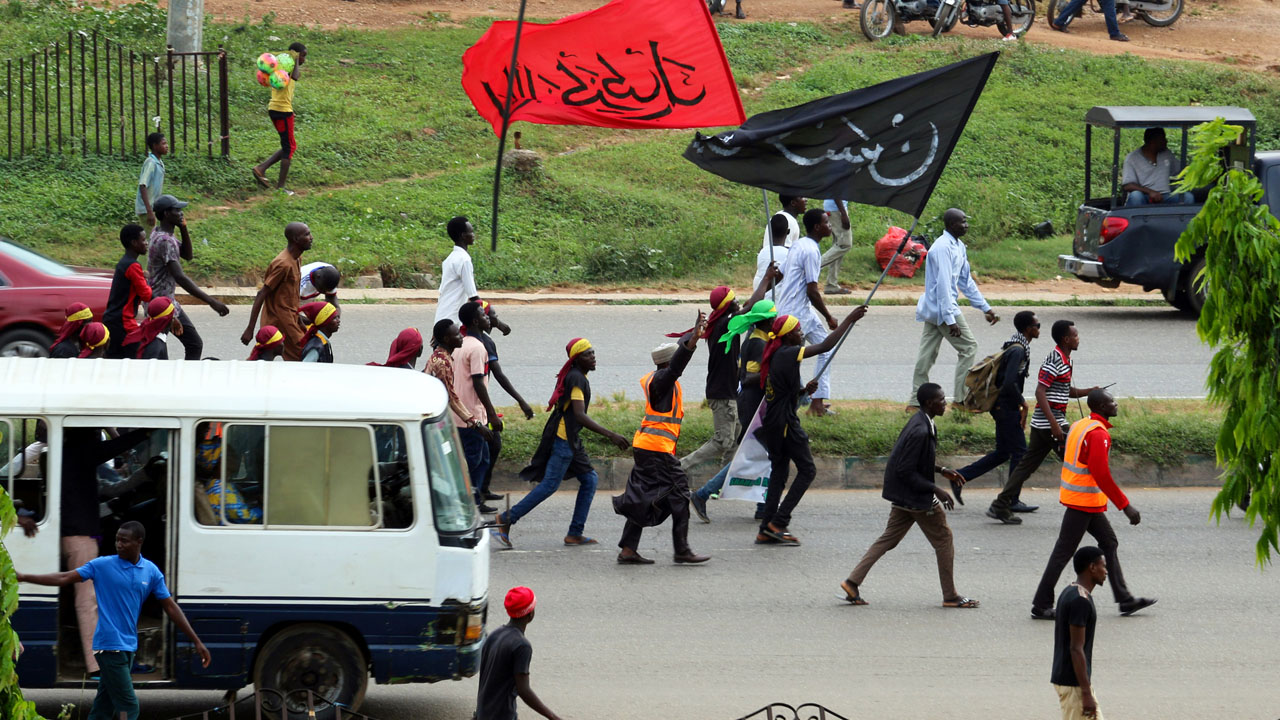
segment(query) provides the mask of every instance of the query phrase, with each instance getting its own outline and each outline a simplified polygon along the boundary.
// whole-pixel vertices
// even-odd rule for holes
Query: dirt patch
[[[1152,58],[1208,61],[1253,69],[1276,71],[1280,66],[1280,6],[1275,0],[1188,0],[1183,16],[1170,28],[1155,28],[1137,19],[1121,26],[1132,41],[1128,43],[1112,42],[1107,36],[1101,15],[1090,12],[1073,25],[1070,35],[1050,31],[1044,18],[1048,0],[1037,4],[1040,16],[1026,40],[1033,43],[1103,54],[1131,54]],[[274,13],[279,22],[330,28],[344,27],[387,28],[407,26],[453,18],[487,17],[515,18],[520,0],[205,0],[205,11],[222,21],[235,21]],[[857,11],[842,11],[839,0],[743,0],[750,21],[805,21],[857,25]],[[553,19],[601,6],[603,0],[529,0],[527,14],[532,18]],[[954,32],[971,37],[995,37],[995,28],[960,28]],[[926,23],[911,23],[909,31],[917,33],[930,31]]]

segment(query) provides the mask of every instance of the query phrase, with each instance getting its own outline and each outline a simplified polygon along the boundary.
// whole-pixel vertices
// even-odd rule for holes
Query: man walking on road
[[[1054,644],[1051,683],[1058,695],[1063,720],[1103,720],[1092,691],[1091,677],[1092,653],[1097,616],[1092,597],[1093,589],[1107,580],[1107,566],[1104,552],[1095,546],[1085,546],[1074,552],[1073,565],[1078,579],[1063,590],[1058,597],[1058,613],[1055,619]]]
[[[637,550],[644,527],[654,527],[671,517],[674,560],[677,564],[693,564],[705,562],[711,558],[693,552],[688,543],[689,507],[688,479],[675,453],[684,415],[679,378],[696,349],[698,340],[706,332],[707,320],[700,310],[694,327],[683,335],[678,344],[666,343],[653,350],[651,356],[657,368],[639,380],[645,396],[644,416],[632,442],[634,466],[623,494],[613,498],[614,511],[627,518],[619,545],[621,549],[616,561],[621,564],[652,564],[653,560],[643,557]]]
[[[124,253],[115,268],[106,306],[101,321],[109,331],[109,338],[106,358],[136,358],[137,348],[124,347],[124,337],[138,328],[136,316],[139,303],[151,301],[152,292],[138,258],[147,253],[148,244],[146,232],[141,225],[129,224],[123,227],[119,236]]]
[[[137,621],[142,604],[149,597],[155,597],[166,614],[178,629],[190,638],[200,659],[201,667],[209,667],[211,655],[167,589],[163,575],[155,564],[140,555],[146,531],[141,523],[129,520],[121,525],[114,537],[118,555],[98,557],[73,570],[39,575],[18,574],[17,581],[49,586],[67,586],[92,580],[96,594],[98,619],[92,646],[100,669],[97,691],[88,720],[137,720],[139,708],[131,677],[137,646]]]
[[[789,315],[799,320],[804,342],[814,345],[820,344],[828,335],[828,328],[835,331],[837,322],[826,306],[819,285],[821,274],[821,254],[818,241],[830,234],[827,213],[820,209],[806,211],[803,219],[806,235],[795,242],[782,269],[783,277],[778,288],[778,309],[780,314]],[[811,416],[835,415],[826,400],[830,398],[830,380],[833,370],[829,367],[820,377],[808,411]],[[827,365],[829,346],[818,360],[819,367]]]
[[[504,606],[511,620],[486,638],[482,649],[477,706],[474,720],[517,720],[516,700],[517,696],[533,710],[549,720],[561,720],[558,716],[544,704],[531,688],[530,671],[532,647],[525,635],[527,627],[534,619],[537,597],[529,587],[513,587],[505,597]]]
[[[203,341],[187,313],[177,302],[175,296],[176,286],[181,285],[187,293],[208,305],[222,318],[230,312],[225,304],[207,294],[183,272],[181,261],[194,259],[193,249],[185,217],[182,210],[189,204],[165,193],[154,200],[153,208],[158,224],[151,234],[148,249],[148,281],[155,297],[166,297],[173,301],[174,310],[182,330],[178,337],[184,348],[184,360],[200,360],[203,349]],[[175,229],[181,237],[181,242],[175,235]]]
[[[829,199],[824,201],[823,209],[827,212],[833,240],[831,247],[821,256],[821,272],[825,277],[824,294],[839,295],[850,294],[850,290],[839,284],[839,271],[843,257],[848,253],[852,246],[852,233],[847,201],[840,199]]]
[[[993,501],[986,512],[987,516],[1007,524],[1019,524],[1023,521],[1012,513],[1013,507],[1025,482],[1052,451],[1062,457],[1066,434],[1062,427],[1066,424],[1066,406],[1069,399],[1088,395],[1098,388],[1076,389],[1072,384],[1073,369],[1071,355],[1079,346],[1078,331],[1071,320],[1059,320],[1050,328],[1055,347],[1040,367],[1035,394],[1036,407],[1031,419],[1030,441],[1026,452],[1010,474],[1002,491]]]
[[[300,222],[290,222],[284,231],[288,246],[269,264],[264,277],[263,286],[256,295],[252,306],[248,325],[241,338],[242,344],[247,345],[254,339],[254,331],[260,312],[262,325],[275,325],[286,337],[282,355],[286,361],[300,361],[302,357],[302,340],[305,330],[298,316],[299,304],[298,289],[301,285],[301,270],[299,260],[303,253],[311,249],[313,240],[309,226]]]
[[[1157,599],[1134,597],[1127,588],[1117,554],[1118,540],[1105,515],[1108,499],[1121,509],[1132,525],[1140,524],[1141,517],[1115,482],[1109,470],[1110,421],[1119,411],[1114,398],[1104,390],[1094,388],[1087,397],[1091,415],[1073,424],[1067,437],[1060,483],[1060,503],[1066,506],[1059,535],[1035,594],[1031,614],[1034,619],[1053,618],[1053,590],[1062,572],[1086,532],[1094,537],[1106,557],[1108,569],[1112,576],[1112,591],[1122,615],[1130,615],[1155,603]]]
[[[954,507],[952,496],[933,482],[935,473],[954,481],[955,471],[936,465],[937,430],[933,419],[946,412],[946,396],[941,386],[926,382],[917,391],[921,410],[910,418],[898,438],[887,462],[882,496],[893,504],[885,531],[872,545],[846,580],[841,583],[843,599],[854,605],[868,605],[859,589],[869,571],[884,554],[897,546],[913,525],[918,525],[935,550],[944,608],[978,608],[980,603],[957,593],[953,581],[954,551],[953,536],[946,519],[946,511]]]
[[[481,331],[475,335],[484,346],[488,356],[486,372],[515,400],[526,419],[532,419],[535,413],[503,371],[497,351],[496,341],[490,336],[493,327],[507,327],[499,318],[492,305],[485,301],[479,301],[483,311],[478,321]],[[495,429],[491,431],[487,442],[489,449],[489,464],[484,475],[477,480],[473,478],[476,492],[484,500],[499,500],[504,497],[490,490],[491,477],[501,451],[503,432]]]
[[[957,303],[958,295],[962,292],[970,303],[984,312],[987,321],[993,325],[999,321],[999,317],[985,300],[973,278],[965,246],[961,240],[969,228],[968,218],[963,211],[951,207],[943,215],[945,230],[929,249],[925,265],[925,289],[917,304],[916,320],[924,324],[913,376],[913,385],[907,409],[912,412],[917,406],[917,389],[929,380],[929,373],[936,361],[941,342],[945,338],[958,353],[954,382],[953,407],[963,402],[966,392],[964,380],[976,357],[977,343]]]
[[[476,428],[459,426],[459,434],[473,487],[473,494],[478,510],[483,513],[496,513],[497,509],[484,504],[488,477],[492,461],[489,443],[492,433],[502,433],[504,423],[493,405],[488,390],[488,352],[480,337],[488,327],[487,315],[479,302],[469,302],[462,305],[458,312],[466,333],[459,348],[453,351],[455,393],[481,426],[487,426],[490,432],[482,432]],[[455,424],[463,423],[463,418],[454,416]]]
[[[1014,316],[1015,333],[1002,347],[1003,353],[994,379],[1000,389],[990,412],[996,428],[996,444],[993,451],[957,471],[961,478],[958,482],[951,482],[956,500],[962,504],[961,491],[963,485],[1000,466],[1005,461],[1009,462],[1010,474],[1016,468],[1027,448],[1024,432],[1028,417],[1028,408],[1024,399],[1025,381],[1029,372],[1029,343],[1040,336],[1040,322],[1033,311],[1021,311]],[[1015,494],[1015,501],[1010,508],[1013,512],[1032,512],[1039,508],[1020,502]]]

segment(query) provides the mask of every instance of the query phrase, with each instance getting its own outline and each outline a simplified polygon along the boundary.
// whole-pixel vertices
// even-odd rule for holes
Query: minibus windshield
[[[462,453],[451,423],[447,419],[447,415],[441,419],[424,421],[422,425],[424,447],[428,458],[432,504],[437,530],[441,532],[458,533],[472,530],[476,521],[476,510],[462,466]]]

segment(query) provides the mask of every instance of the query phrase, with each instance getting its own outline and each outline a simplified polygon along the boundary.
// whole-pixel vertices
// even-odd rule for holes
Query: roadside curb
[[[1180,466],[1161,466],[1149,461],[1123,456],[1113,456],[1111,466],[1112,476],[1122,488],[1161,488],[1220,487],[1219,471],[1212,456],[1187,453]],[[810,487],[824,489],[877,489],[882,487],[887,456],[870,458],[850,457],[814,457],[819,472]],[[621,492],[625,487],[634,462],[629,458],[610,458],[593,461],[599,480],[598,489]],[[500,462],[495,469],[492,481],[492,489],[518,493],[529,490],[533,485],[518,480],[517,474],[520,468]],[[1036,488],[1056,488],[1059,484],[1059,464],[1051,457],[1027,481],[1026,486]],[[1002,488],[1009,470],[1006,465],[967,484],[966,488]],[[691,469],[689,473],[691,489],[697,489],[720,468],[703,465]],[[938,457],[939,464],[953,468],[964,467],[980,456]],[[950,489],[940,477],[938,486]]]

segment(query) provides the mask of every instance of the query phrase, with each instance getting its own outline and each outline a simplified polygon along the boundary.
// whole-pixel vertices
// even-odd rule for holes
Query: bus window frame
[[[44,483],[42,490],[44,503],[43,514],[36,522],[37,529],[41,531],[45,528],[53,514],[54,499],[52,493],[52,484],[50,479],[53,468],[53,458],[51,438],[51,424],[48,418],[42,415],[0,415],[0,421],[7,426],[8,432],[4,441],[7,445],[8,452],[5,464],[10,466],[8,473],[0,477],[0,483],[11,502],[15,502],[14,483],[20,479],[28,480],[37,479]],[[45,424],[46,439],[43,451],[44,460],[43,477],[37,478],[23,478],[13,475],[12,463],[15,459],[15,453],[25,453],[25,447],[17,448],[15,444],[14,420],[20,420],[25,423],[29,421],[41,422]],[[22,471],[26,470],[25,458]],[[59,495],[58,502],[60,507],[61,499]]]

